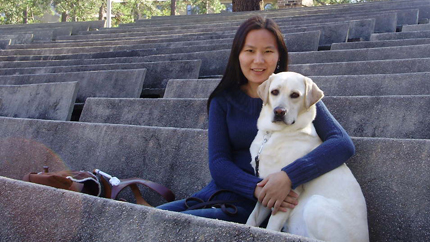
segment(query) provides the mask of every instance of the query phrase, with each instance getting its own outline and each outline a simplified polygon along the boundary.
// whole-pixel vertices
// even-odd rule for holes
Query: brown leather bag
[[[143,197],[137,185],[143,185],[153,190],[159,194],[168,202],[172,201],[176,198],[171,190],[164,186],[157,183],[139,178],[119,179],[97,169],[92,172],[86,171],[67,171],[50,172],[48,167],[44,166],[44,171],[38,173],[32,172],[24,176],[22,180],[35,183],[72,191],[85,193],[90,195],[99,196],[103,195],[106,198],[121,200],[118,196],[119,193],[128,187],[132,190],[134,196],[137,204],[148,206],[151,206]]]
[[[91,195],[100,196],[101,190],[101,186],[99,181],[97,177],[92,172],[84,171],[69,171],[69,170],[53,172],[49,172],[48,167],[44,166],[44,171],[39,173],[33,172],[26,174],[23,178],[24,181],[32,182],[57,188],[64,189],[72,191],[85,193]]]

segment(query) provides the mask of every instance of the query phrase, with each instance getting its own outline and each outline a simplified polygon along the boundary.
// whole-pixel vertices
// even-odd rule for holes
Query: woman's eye
[[[279,94],[279,90],[275,90],[277,89],[271,91],[272,96],[273,95],[277,96]]]
[[[292,98],[298,98],[300,96],[299,93],[294,92],[289,96]]]

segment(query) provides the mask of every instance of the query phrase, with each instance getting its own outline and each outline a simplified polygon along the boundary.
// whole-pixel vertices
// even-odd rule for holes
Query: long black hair
[[[250,31],[253,30],[265,29],[271,32],[274,36],[276,40],[279,54],[279,68],[276,68],[275,73],[287,71],[288,65],[288,51],[282,34],[277,24],[271,19],[260,16],[255,16],[250,18],[241,24],[235,35],[227,66],[221,81],[215,89],[210,95],[207,104],[207,110],[209,110],[211,100],[217,95],[223,91],[229,89],[236,89],[248,82],[240,67],[239,56],[243,48],[247,36]]]

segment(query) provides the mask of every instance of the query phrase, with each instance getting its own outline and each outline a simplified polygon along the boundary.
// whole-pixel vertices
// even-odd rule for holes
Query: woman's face
[[[245,41],[244,46],[239,55],[239,60],[241,69],[244,75],[247,79],[250,84],[253,83],[260,84],[266,80],[275,71],[279,57],[279,53],[277,44],[275,36],[272,33],[265,29],[251,30],[246,37]]]

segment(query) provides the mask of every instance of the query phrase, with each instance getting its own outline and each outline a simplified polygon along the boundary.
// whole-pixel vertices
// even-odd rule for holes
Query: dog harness
[[[266,131],[264,137],[263,141],[258,152],[256,157],[255,158],[256,167],[255,168],[256,172],[256,176],[259,177],[259,161],[260,163],[259,157],[262,151],[264,146],[267,142],[269,138],[270,138],[272,133],[268,131]]]

